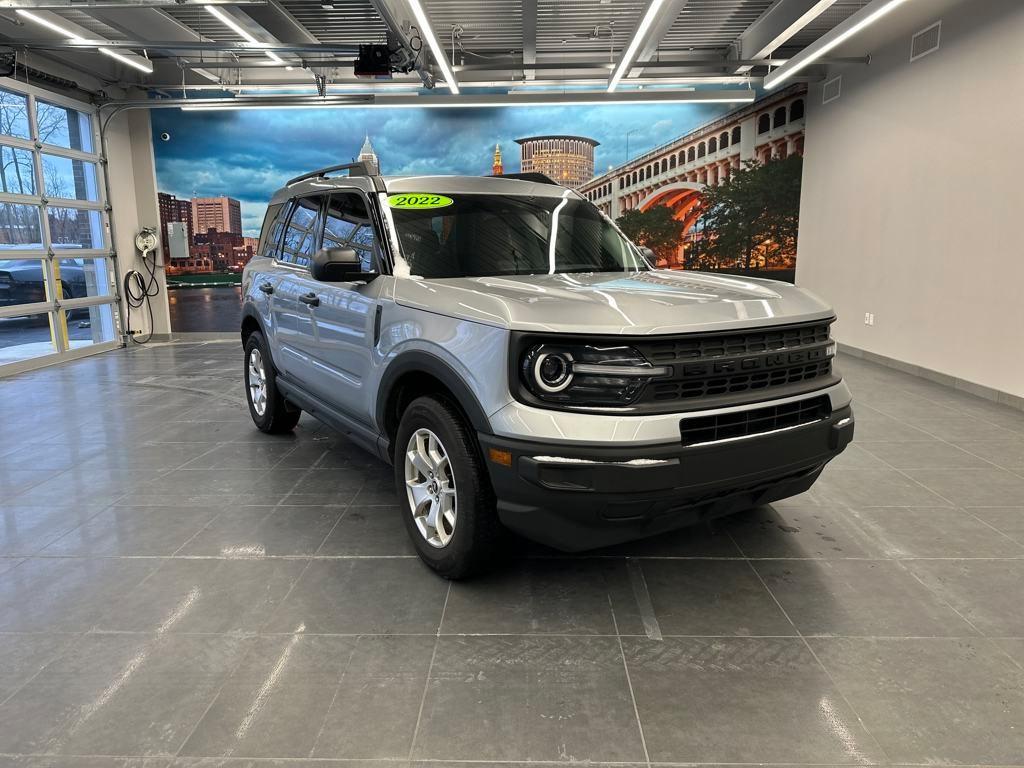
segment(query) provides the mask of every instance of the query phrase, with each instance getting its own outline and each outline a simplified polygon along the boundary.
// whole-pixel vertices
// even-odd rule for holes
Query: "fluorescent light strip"
[[[261,45],[265,44],[246,30],[226,13],[216,6],[206,5],[205,9],[209,12],[223,24],[250,43]],[[285,61],[273,51],[265,51],[265,55],[273,62],[280,65],[286,65]]]
[[[794,56],[785,64],[765,76],[763,84],[766,89],[774,88],[790,77],[829,52],[863,29],[876,21],[906,1],[907,0],[874,0],[806,48]]]
[[[87,39],[68,29],[30,11],[22,9],[16,9],[17,14],[72,40],[79,41],[84,41]],[[125,64],[148,74],[154,72],[152,63],[143,64],[149,60],[139,56],[143,61],[137,61],[105,47],[99,47],[98,51]],[[85,47],[83,50],[89,51]]]
[[[664,0],[652,0],[649,5],[639,25],[607,87],[609,93],[614,92],[620,81],[631,68],[633,60],[651,25],[659,12]]]
[[[420,0],[409,0],[410,6],[415,17],[421,36],[425,37],[436,62],[441,69],[448,87],[452,94],[459,94],[459,85],[446,56],[435,35],[423,8]]]
[[[702,97],[702,91],[670,92],[629,92],[620,94],[615,98],[609,98],[602,93],[551,94],[559,98],[546,99],[530,98],[534,94],[517,94],[529,98],[502,97],[494,98],[480,96],[476,97],[451,98],[447,96],[419,97],[414,95],[389,97],[377,96],[375,101],[328,102],[311,101],[307,104],[262,104],[254,103],[234,104],[229,102],[203,103],[180,106],[183,111],[248,110],[261,109],[410,108],[452,108],[457,109],[480,108],[626,104],[663,103],[752,103],[755,99],[754,91],[742,90],[724,97],[720,91],[709,97]]]

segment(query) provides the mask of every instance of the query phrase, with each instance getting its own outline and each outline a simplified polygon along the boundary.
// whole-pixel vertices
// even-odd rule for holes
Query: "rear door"
[[[384,280],[352,283],[325,283],[317,281],[307,274],[301,278],[302,294],[316,299],[316,305],[305,305],[313,334],[311,339],[303,339],[314,376],[308,383],[316,394],[350,415],[365,421],[370,409],[365,383],[370,370],[378,296],[384,285]],[[379,244],[363,193],[356,191],[336,191],[326,198],[323,213],[322,247],[355,249],[362,259],[362,271],[380,273]]]

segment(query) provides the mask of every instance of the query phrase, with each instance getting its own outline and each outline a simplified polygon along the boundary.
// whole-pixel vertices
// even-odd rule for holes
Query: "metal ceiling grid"
[[[461,42],[465,51],[507,55],[513,52],[520,53],[523,48],[523,4],[521,0],[495,0],[483,3],[478,2],[468,3],[463,0],[427,0],[424,7],[440,42],[450,54],[453,28],[461,27]],[[473,63],[474,56],[466,55],[466,63]]]
[[[659,50],[685,51],[691,49],[704,51],[713,50],[724,54],[729,45],[734,41],[773,4],[773,0],[690,0],[680,12],[674,23],[662,40]]]
[[[174,7],[170,6],[160,9],[195,32],[198,38],[226,42],[244,42],[244,38],[215,18],[201,6],[184,6]]]
[[[107,40],[126,39],[120,31],[97,19],[85,11],[77,9],[60,9],[59,15],[68,21],[86,29],[97,38]]]
[[[368,0],[337,0],[329,3],[318,0],[283,0],[279,3],[311,34],[323,43],[342,44],[353,44],[381,42],[385,41],[387,29],[383,20]]]
[[[587,52],[606,55],[613,49],[617,53],[627,44],[636,27],[647,4],[647,0],[537,0],[537,54],[554,55],[567,52]],[[610,25],[614,33],[609,32]]]
[[[799,50],[814,42],[820,37],[866,5],[869,0],[838,0],[838,1],[796,34],[783,46],[782,50]]]

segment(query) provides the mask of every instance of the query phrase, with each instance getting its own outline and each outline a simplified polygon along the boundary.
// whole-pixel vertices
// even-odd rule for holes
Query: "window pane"
[[[2,89],[0,89],[0,134],[26,139],[30,138],[28,120],[28,102],[26,96]]]
[[[0,260],[0,307],[21,304],[47,301],[43,265],[43,261],[39,259],[26,259],[22,260]]]
[[[31,151],[10,147],[0,147],[0,191],[15,194],[36,194],[32,155]]]
[[[318,198],[304,198],[299,200],[289,221],[284,238],[281,260],[303,266],[308,266],[313,251],[315,238],[315,228],[319,203]]]
[[[75,349],[105,342],[112,341],[115,336],[112,305],[108,304],[93,307],[65,310],[68,333],[69,347]]]
[[[42,241],[40,211],[40,207],[8,203],[0,203],[0,250],[25,249],[43,249]]]
[[[99,200],[97,182],[96,167],[94,163],[52,155],[43,154],[42,159],[45,196],[52,198],[59,198],[95,201]]]
[[[0,318],[0,365],[55,353],[56,349],[52,337],[50,325],[50,312],[27,316]]]
[[[71,258],[69,259],[60,259],[55,263],[59,270],[62,298],[69,299],[111,295],[111,272],[107,258],[91,259]]]
[[[73,109],[37,100],[36,116],[38,125],[39,139],[42,143],[89,152],[93,151],[91,119],[89,115]]]
[[[104,248],[100,211],[57,207],[47,207],[47,214],[50,230],[52,249],[100,249]]]

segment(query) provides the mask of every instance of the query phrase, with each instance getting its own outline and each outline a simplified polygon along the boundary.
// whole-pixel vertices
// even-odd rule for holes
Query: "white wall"
[[[159,218],[150,115],[148,110],[139,109],[123,112],[112,119],[107,129],[107,150],[111,205],[113,210],[114,244],[118,254],[122,278],[130,270],[137,269],[148,277],[134,243],[135,237],[142,228],[151,227],[159,231]],[[151,299],[154,317],[154,332],[159,337],[170,333],[167,290],[163,270],[159,269],[156,274],[160,290],[159,295]],[[132,310],[131,325],[133,329],[149,330],[148,311],[144,308]],[[126,304],[122,301],[122,326],[128,310]]]
[[[941,50],[909,63],[910,34],[903,34],[873,51],[870,65],[833,68],[828,75],[842,74],[842,96],[822,106],[820,83],[809,93],[797,274],[797,282],[833,303],[839,316],[834,333],[841,343],[1024,397],[1024,93],[1024,4],[1018,0],[965,0],[942,14]],[[864,313],[875,313],[874,327],[864,325]],[[915,26],[918,30],[939,19],[933,16]],[[927,2],[911,4],[927,10]]]

